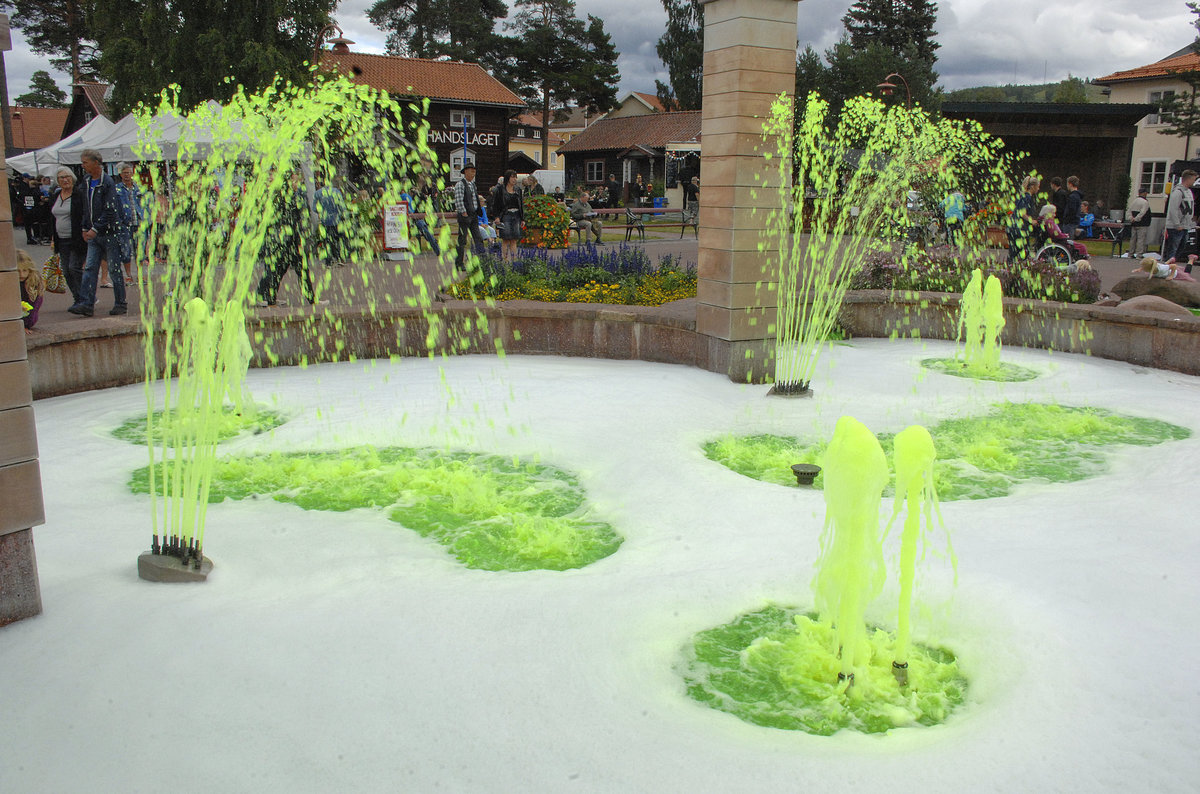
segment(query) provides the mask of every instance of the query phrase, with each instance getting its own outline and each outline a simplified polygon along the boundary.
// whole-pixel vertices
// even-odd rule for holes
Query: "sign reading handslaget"
[[[440,144],[450,144],[474,146],[499,146],[501,137],[499,133],[493,133],[467,132],[464,139],[464,132],[460,130],[429,130],[428,135],[429,143]]]

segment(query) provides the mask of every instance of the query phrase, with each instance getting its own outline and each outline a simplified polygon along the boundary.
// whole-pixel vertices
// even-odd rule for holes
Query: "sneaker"
[[[94,313],[92,308],[84,306],[70,306],[67,311],[70,313],[83,317],[92,317]]]
[[[103,284],[99,284],[100,288],[111,289],[111,283],[105,283]]]
[[[123,304],[116,305],[110,310],[109,315],[112,316],[124,315],[127,314],[127,306]]]

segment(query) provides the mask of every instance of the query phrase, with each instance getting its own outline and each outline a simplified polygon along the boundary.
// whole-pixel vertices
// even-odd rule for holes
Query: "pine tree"
[[[66,94],[55,82],[46,70],[37,70],[32,74],[29,93],[18,96],[14,101],[15,105],[26,107],[45,108],[61,108],[66,107]]]
[[[313,44],[328,21],[336,0],[291,0],[266,7],[260,0],[175,0],[169,7],[157,0],[96,0],[95,31],[102,50],[101,72],[115,83],[113,106],[116,112],[127,111],[139,102],[152,101],[167,85],[178,84],[181,106],[190,107],[210,99],[227,100],[240,85],[253,92],[281,79],[304,83],[309,77],[307,64],[313,53]]]
[[[52,66],[71,75],[72,83],[96,79],[99,55],[89,19],[92,3],[88,0],[0,0],[0,10],[11,11],[11,26],[22,31],[33,53],[50,56],[49,61]]]
[[[896,55],[914,57],[931,70],[937,60],[936,51],[940,46],[934,39],[938,4],[924,0],[856,0],[843,18],[843,23],[848,34],[850,46],[861,49],[873,44],[880,46]]]
[[[1177,94],[1159,104],[1160,119],[1168,125],[1159,132],[1185,138],[1184,159],[1190,159],[1193,138],[1200,138],[1200,107],[1197,103],[1197,94],[1200,89],[1200,70],[1181,70],[1172,75],[1189,85],[1189,90]],[[1193,26],[1200,30],[1200,3],[1188,1],[1187,6],[1197,18],[1193,22]],[[1200,54],[1200,36],[1193,42],[1192,49]]]
[[[518,93],[541,115],[543,130],[548,130],[552,115],[572,104],[583,106],[593,113],[608,111],[616,104],[616,86],[619,81],[616,50],[600,19],[589,16],[587,26],[576,17],[574,0],[517,0],[517,12],[510,27],[514,32],[506,74]],[[542,163],[548,162],[548,136],[542,135]]]
[[[703,43],[704,29],[703,10],[699,0],[661,0],[667,15],[667,28],[656,44],[656,52],[667,68],[669,76],[669,85],[656,80],[656,87],[659,98],[667,109],[682,110],[697,110],[702,108],[703,58]]]
[[[457,60],[479,62],[489,69],[504,58],[508,43],[495,33],[495,22],[508,16],[508,9],[503,0],[376,0],[367,13],[372,23],[387,33],[388,54],[422,58],[448,57]]]

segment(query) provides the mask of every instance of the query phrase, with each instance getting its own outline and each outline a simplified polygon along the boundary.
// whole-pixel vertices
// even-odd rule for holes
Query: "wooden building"
[[[355,53],[340,45],[322,53],[322,67],[339,71],[353,81],[388,93],[399,100],[428,98],[430,102],[427,116],[430,126],[428,143],[448,171],[447,176],[450,182],[459,180],[464,159],[476,163],[478,171],[476,182],[481,186],[493,185],[508,167],[509,119],[525,105],[521,99],[477,64]]]
[[[1023,173],[1037,172],[1043,178],[1043,190],[1049,190],[1049,178],[1079,176],[1084,199],[1094,202],[1100,198],[1108,208],[1125,208],[1130,197],[1119,195],[1122,178],[1129,174],[1138,123],[1154,108],[1148,104],[968,102],[947,102],[942,105],[942,114],[950,118],[976,120],[985,132],[1003,140],[1009,151],[1028,153],[1022,162]]]
[[[590,125],[559,148],[559,154],[564,157],[568,190],[603,183],[611,173],[624,185],[631,184],[639,173],[647,186],[657,181],[666,184],[669,176],[676,179],[689,178],[695,173],[671,172],[667,164],[676,162],[676,158],[668,158],[668,150],[682,149],[687,143],[698,149],[701,126],[701,111],[670,112],[602,119]]]

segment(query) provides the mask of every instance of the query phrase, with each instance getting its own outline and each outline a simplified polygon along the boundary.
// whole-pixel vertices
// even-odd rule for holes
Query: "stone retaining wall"
[[[479,310],[468,302],[449,302],[431,314],[437,353],[495,354],[497,339],[505,352],[637,360],[693,366],[716,372],[728,372],[725,352],[712,346],[711,338],[697,333],[690,303],[670,310],[633,307],[590,306],[515,302]],[[1005,344],[1080,353],[1200,375],[1200,320],[1179,320],[1110,308],[1006,299]],[[263,312],[250,322],[256,348],[273,350],[271,360],[260,354],[253,363],[255,367],[339,359],[426,356],[431,320],[415,308],[385,312],[376,317],[350,311],[337,314],[342,328],[314,321],[309,310]],[[129,325],[90,336],[78,333],[40,334],[30,339],[29,355],[33,395],[38,398],[138,382],[144,377],[141,331]],[[959,296],[936,293],[911,293],[901,296],[879,291],[849,292],[841,316],[842,325],[855,336],[882,337],[893,335],[946,339],[955,338]]]

